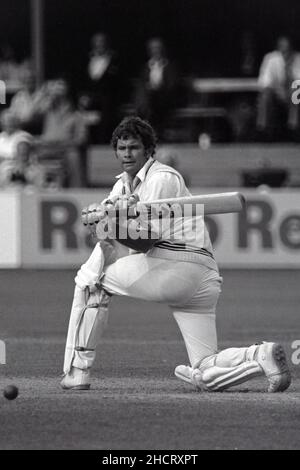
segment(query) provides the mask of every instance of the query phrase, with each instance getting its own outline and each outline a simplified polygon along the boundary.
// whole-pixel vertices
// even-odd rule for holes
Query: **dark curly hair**
[[[152,156],[154,156],[156,148],[157,138],[154,130],[148,122],[144,120],[139,117],[135,116],[136,117],[128,117],[124,118],[121,122],[116,128],[113,133],[111,143],[115,151],[117,149],[117,145],[118,139],[136,138],[140,138],[144,146],[146,151]]]

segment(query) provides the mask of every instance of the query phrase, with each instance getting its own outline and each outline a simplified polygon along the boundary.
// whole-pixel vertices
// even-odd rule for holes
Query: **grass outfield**
[[[289,390],[282,394],[261,393],[265,381],[259,380],[227,392],[213,394],[196,392],[173,376],[173,369],[177,364],[186,362],[186,353],[177,327],[166,306],[129,299],[114,298],[111,305],[110,325],[99,349],[93,376],[93,389],[88,392],[74,392],[62,391],[59,386],[65,338],[73,289],[73,271],[0,271],[0,338],[7,343],[7,366],[0,366],[1,387],[14,382],[20,389],[19,398],[10,402],[0,395],[0,420],[1,426],[0,449],[202,449],[300,449],[300,366],[292,365],[293,383]],[[300,271],[224,271],[223,291],[218,310],[219,348],[249,344],[261,340],[279,340],[283,342],[290,359],[292,354],[291,343],[300,338],[299,306],[300,300]]]

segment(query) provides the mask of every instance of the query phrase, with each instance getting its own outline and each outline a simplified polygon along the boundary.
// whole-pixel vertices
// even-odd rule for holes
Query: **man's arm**
[[[117,219],[117,233],[121,233],[123,237],[117,239],[120,243],[138,252],[147,252],[160,238],[160,231],[156,228],[161,226],[156,224],[151,221],[146,214],[136,217],[131,217],[129,213],[134,214],[134,210],[129,209],[128,218],[125,217]],[[164,171],[159,171],[150,177],[144,190],[141,195],[142,202],[148,202],[159,199],[174,198],[189,194],[185,186],[183,179],[172,172]],[[128,202],[128,207],[134,209],[137,201],[129,197]],[[126,225],[126,230],[123,229]],[[124,232],[126,235],[124,238]],[[126,200],[125,205],[126,208]]]
[[[263,89],[269,87],[273,85],[272,72],[272,58],[268,53],[263,59],[262,64],[261,64],[259,73],[258,82],[259,86]]]
[[[93,203],[86,207],[82,211],[82,223],[90,229],[92,234],[96,236],[96,226],[100,220],[101,221],[107,218],[107,208],[113,209],[117,200],[121,197],[122,193],[122,188],[123,186],[120,178],[115,184],[109,194],[105,199],[100,202]]]
[[[108,227],[110,228],[109,232],[114,234],[115,238],[122,244],[134,250],[144,252],[148,251],[159,238],[159,233],[154,232],[150,219],[143,217],[134,217],[130,216],[135,212],[129,210],[128,217],[124,216],[124,209],[134,207],[138,199],[128,196],[124,199],[122,192],[123,185],[120,179],[107,198],[103,200],[101,204],[93,204],[83,210],[82,215],[82,220],[85,225],[89,226],[92,232],[97,235],[100,240],[107,236]],[[184,181],[180,176],[172,172],[164,171],[159,171],[150,177],[148,181],[145,189],[142,193],[142,202],[146,202],[159,199],[174,198],[189,194],[185,186]],[[122,209],[122,215],[120,218],[117,209]]]

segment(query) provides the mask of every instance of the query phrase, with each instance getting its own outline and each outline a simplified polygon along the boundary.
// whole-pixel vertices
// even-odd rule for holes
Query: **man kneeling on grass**
[[[268,392],[278,392],[286,390],[292,382],[283,348],[280,344],[268,342],[241,348],[231,348],[218,352],[216,328],[216,306],[221,290],[222,279],[219,273],[208,232],[204,223],[203,216],[178,218],[156,237],[115,240],[99,240],[90,257],[77,273],[64,361],[64,377],[61,384],[64,389],[86,390],[90,388],[90,372],[95,359],[97,344],[107,324],[109,302],[112,295],[130,296],[135,298],[169,304],[184,339],[190,364],[176,366],[175,376],[200,390],[222,391],[260,376],[266,377]],[[83,211],[83,222],[99,235],[101,224],[107,222],[109,210],[134,205],[138,199],[144,202],[167,198],[190,196],[183,179],[178,171],[155,160],[156,136],[150,124],[137,117],[123,119],[112,135],[112,144],[117,158],[123,170],[107,199],[100,204],[92,204]],[[120,256],[118,248],[119,242],[130,248],[126,256]]]

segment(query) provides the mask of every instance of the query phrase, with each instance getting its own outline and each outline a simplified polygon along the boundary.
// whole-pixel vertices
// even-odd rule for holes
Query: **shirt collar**
[[[142,183],[145,180],[147,173],[150,168],[155,161],[153,158],[154,157],[150,157],[144,165],[139,171],[136,175],[135,177],[138,177]],[[125,172],[122,173],[116,176],[116,179],[120,179]]]

